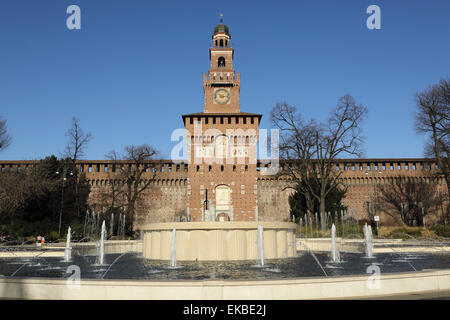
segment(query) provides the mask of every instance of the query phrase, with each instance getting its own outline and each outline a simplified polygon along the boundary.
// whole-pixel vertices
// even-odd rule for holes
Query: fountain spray
[[[172,268],[176,267],[176,228],[173,228],[172,233],[171,251],[171,260],[170,265]]]
[[[99,264],[102,265],[104,264],[104,245],[106,230],[105,222],[104,219],[102,224],[101,231],[101,237],[99,247]]]
[[[364,226],[364,230],[365,241],[366,257],[368,258],[372,258],[373,256],[373,244],[372,231],[371,226],[367,226],[367,222]]]
[[[111,236],[113,236],[114,228],[114,213],[111,213],[111,219],[110,224]]]
[[[340,262],[340,255],[339,250],[337,245],[336,236],[336,228],[334,224],[332,224],[332,236],[331,251],[332,261],[335,262]]]
[[[70,226],[69,226],[67,235],[65,251],[64,252],[64,262],[69,262],[71,259],[71,251],[72,249],[70,245],[71,243],[71,230]]]
[[[258,225],[257,232],[257,238],[258,254],[261,266],[264,266],[264,248],[263,231],[263,227],[260,225]]]

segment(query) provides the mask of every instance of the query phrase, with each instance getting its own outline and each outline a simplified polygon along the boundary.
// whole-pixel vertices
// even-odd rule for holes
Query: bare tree
[[[367,108],[356,103],[352,96],[346,95],[338,99],[338,104],[330,113],[326,123],[319,123],[313,119],[306,123],[293,107],[283,104],[277,104],[272,110],[271,116],[272,122],[280,131],[280,150],[282,157],[286,157],[287,163],[296,163],[296,165],[288,165],[286,173],[292,177],[294,181],[303,181],[303,187],[298,191],[305,195],[307,202],[314,198],[320,203],[321,228],[326,229],[326,196],[334,189],[342,186],[339,180],[340,172],[336,173],[334,168],[337,158],[342,155],[361,156],[362,152],[361,146],[363,141],[361,126],[362,121],[367,113]],[[318,190],[317,185],[321,186]]]
[[[428,139],[425,149],[425,156],[436,158],[438,169],[437,174],[444,177],[447,185],[447,196],[450,203],[450,80],[441,79],[439,83],[431,86],[427,89],[415,95],[416,106],[415,121],[415,126],[418,133],[422,133],[426,135]]]
[[[0,224],[9,219],[13,218],[14,215],[25,207],[31,199],[39,198],[49,192],[53,192],[57,190],[58,184],[56,180],[47,179],[38,174],[29,174],[25,172],[16,172],[12,173],[0,174]]]
[[[124,208],[126,203],[124,200],[122,188],[123,185],[122,180],[123,176],[123,172],[118,173],[116,172],[117,168],[121,167],[121,162],[123,166],[123,161],[120,160],[120,157],[116,151],[112,149],[105,157],[112,162],[112,168],[107,172],[108,178],[108,189],[102,189],[101,195],[100,195],[102,203],[107,207],[108,211],[113,213],[117,210],[120,210]]]
[[[85,156],[85,153],[87,145],[93,138],[91,133],[84,133],[80,125],[78,118],[74,117],[72,119],[72,125],[65,135],[69,137],[68,143],[63,154],[64,158],[69,158],[73,163],[76,169],[76,161],[81,158]],[[80,217],[79,199],[78,184],[76,184],[75,192],[75,196],[77,212],[78,217]],[[75,179],[78,179],[78,170],[74,171]]]
[[[79,159],[84,158],[87,145],[93,138],[91,133],[84,133],[80,125],[79,121],[76,117],[72,117],[72,124],[71,128],[67,131],[66,135],[70,138],[63,154],[66,158],[70,158],[75,163]]]
[[[309,185],[298,183],[302,180],[309,181],[310,177],[313,157],[315,153],[314,144],[315,133],[318,129],[318,125],[314,119],[306,124],[300,114],[298,114],[296,108],[285,103],[277,103],[271,112],[271,119],[273,124],[280,132],[280,139],[279,150],[282,158],[287,161],[286,171],[277,173],[280,176],[287,174],[291,177],[294,183],[287,186],[286,188],[292,188],[305,196],[307,208],[309,214],[313,213],[313,199]]]
[[[0,151],[1,151],[9,147],[11,143],[11,136],[9,135],[7,131],[6,120],[3,120],[0,116]]]
[[[135,215],[137,206],[145,190],[147,190],[153,181],[156,174],[149,165],[148,161],[158,154],[157,150],[146,144],[137,146],[131,145],[125,147],[124,154],[120,157],[113,149],[107,156],[113,163],[117,172],[115,181],[110,187],[112,205],[115,206],[125,207],[126,214],[131,220]]]
[[[424,217],[430,214],[438,212],[445,199],[438,191],[438,186],[435,181],[427,182],[401,181],[402,182],[385,185],[380,187],[379,204],[379,209],[394,218],[400,218],[402,222],[410,226],[424,226]]]

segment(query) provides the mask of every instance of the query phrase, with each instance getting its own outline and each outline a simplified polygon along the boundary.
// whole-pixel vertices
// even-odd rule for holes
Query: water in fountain
[[[111,213],[110,229],[111,230],[110,233],[111,231],[111,236],[115,235],[113,234],[114,230],[114,213]]]
[[[308,221],[307,214],[305,214],[305,238],[308,238]]]
[[[99,219],[97,214],[93,211],[90,214],[88,210],[86,214],[85,225],[85,234],[88,238],[89,237],[96,233],[97,226],[98,222],[97,220]]]
[[[71,259],[71,251],[72,249],[70,245],[71,243],[71,230],[70,226],[69,226],[67,235],[65,251],[64,252],[64,260],[65,262],[69,262]]]
[[[299,236],[301,239],[301,235],[302,223],[302,218],[300,218],[299,221]]]
[[[103,221],[101,231],[101,238],[99,244],[99,248],[98,263],[101,265],[105,264],[104,263],[104,245],[106,230],[105,221]]]
[[[372,228],[371,226],[367,226],[367,222],[364,226],[364,239],[366,250],[366,258],[373,258],[373,245],[372,232]]]
[[[260,225],[258,225],[257,232],[257,239],[258,255],[260,266],[264,266],[264,248],[263,231],[263,227]]]
[[[320,268],[326,277],[327,277],[327,274],[325,270],[317,257],[314,253],[306,244],[301,241],[299,241],[299,244],[307,249],[307,250],[312,257],[313,257],[317,264]]]
[[[86,236],[86,229],[89,217],[89,211],[87,210],[86,212],[84,224],[83,229],[83,235]]]
[[[171,251],[171,258],[170,265],[172,268],[176,267],[176,228],[173,228],[172,233]]]
[[[123,214],[122,219],[123,219],[122,224],[122,228],[121,233],[123,238],[125,235],[125,230],[126,220],[126,216],[127,215]]]
[[[332,261],[336,263],[339,262],[340,262],[340,255],[339,250],[336,239],[336,228],[334,224],[332,226],[331,251]]]
[[[94,234],[96,226],[96,216],[95,212],[92,211],[91,214],[89,229],[88,234],[90,237],[93,233]]]
[[[316,232],[319,228],[318,222],[319,224],[318,215],[316,211],[315,216],[315,218]]]

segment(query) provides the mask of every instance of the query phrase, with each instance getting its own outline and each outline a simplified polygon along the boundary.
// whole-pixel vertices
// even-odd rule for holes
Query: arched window
[[[215,44],[216,48],[218,44],[217,41],[218,40],[215,40]]]
[[[228,47],[228,40],[225,40],[225,46]]]
[[[218,60],[218,67],[225,67],[225,58],[223,57],[219,57]]]
[[[223,47],[224,43],[223,44],[223,39],[220,39],[220,47]]]

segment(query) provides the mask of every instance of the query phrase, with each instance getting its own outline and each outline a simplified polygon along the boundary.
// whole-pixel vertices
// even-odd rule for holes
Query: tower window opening
[[[228,47],[228,40],[225,40],[225,46]]]
[[[221,165],[221,171],[224,171],[224,167],[225,166]]]
[[[218,44],[217,40],[215,40],[215,41],[215,45],[217,48]]]
[[[225,67],[226,63],[225,65],[225,58],[223,57],[219,57],[218,60],[218,67]]]
[[[222,47],[223,47],[224,44],[223,39],[220,39],[220,43],[219,46]]]

